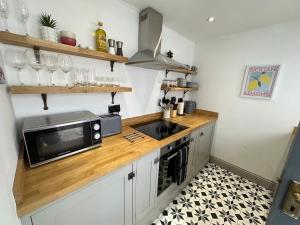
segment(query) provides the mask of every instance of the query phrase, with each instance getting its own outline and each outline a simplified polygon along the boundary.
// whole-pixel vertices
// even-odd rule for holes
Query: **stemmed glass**
[[[6,52],[5,57],[6,55],[6,60],[9,65],[14,68],[18,71],[19,80],[22,86],[24,83],[21,77],[21,72],[26,66],[27,65],[26,54],[24,50],[8,49]]]
[[[0,0],[0,15],[3,21],[4,25],[4,30],[7,31],[8,31],[8,25],[7,21],[8,17],[8,6],[6,0]]]
[[[54,72],[57,71],[58,67],[58,60],[57,55],[51,54],[43,54],[43,57],[45,65],[46,70],[50,72],[50,85],[55,86],[54,79]]]
[[[72,69],[73,65],[72,58],[68,55],[59,55],[58,57],[59,65],[60,69],[65,73],[65,79],[66,85],[68,88],[69,84],[69,78],[68,74]]]
[[[32,50],[26,50],[26,54],[28,61],[28,62],[32,69],[34,69],[36,71],[37,85],[40,86],[41,86],[41,80],[40,82],[39,72],[44,66],[44,60],[42,54],[38,53],[36,53]],[[35,55],[38,54],[40,55]]]
[[[74,68],[73,73],[73,80],[74,86],[80,86],[82,78],[81,77],[81,70],[78,68]]]
[[[29,16],[29,11],[26,5],[26,4],[25,0],[17,0],[19,5],[20,15],[22,23],[23,23],[25,35],[28,35],[27,24],[27,23]]]
[[[96,86],[97,84],[96,77],[96,73],[95,68],[91,68],[89,69],[90,77],[90,82],[91,86]]]

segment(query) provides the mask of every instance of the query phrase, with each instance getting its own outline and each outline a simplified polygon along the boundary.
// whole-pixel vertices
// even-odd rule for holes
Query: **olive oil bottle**
[[[106,52],[107,52],[106,34],[107,33],[103,30],[102,26],[103,28],[103,24],[102,22],[98,22],[98,26],[99,26],[97,30],[96,31],[96,41],[97,51]]]

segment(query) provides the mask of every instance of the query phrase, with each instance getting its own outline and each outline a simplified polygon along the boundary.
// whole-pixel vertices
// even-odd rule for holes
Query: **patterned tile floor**
[[[265,223],[272,201],[272,193],[264,188],[230,172],[210,163],[201,171],[181,193],[163,212],[159,217],[152,225],[238,225],[247,225],[252,224],[257,225]]]

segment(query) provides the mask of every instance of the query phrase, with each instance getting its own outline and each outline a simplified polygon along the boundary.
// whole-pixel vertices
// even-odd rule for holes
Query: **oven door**
[[[176,173],[177,159],[178,151],[173,151],[170,153],[165,155],[160,158],[159,171],[159,175],[157,192],[157,196],[158,196],[171,186],[175,181]]]
[[[68,155],[74,154],[75,152],[82,151],[87,149],[93,145],[92,137],[91,124],[90,122],[84,122],[86,123],[81,123],[52,128],[42,130],[34,131],[30,131],[24,132],[24,137],[25,143],[30,165],[32,167],[52,161],[59,158],[62,158]]]

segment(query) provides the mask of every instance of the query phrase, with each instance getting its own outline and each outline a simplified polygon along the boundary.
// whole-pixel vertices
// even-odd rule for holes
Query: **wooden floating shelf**
[[[197,73],[197,71],[194,71],[186,69],[179,68],[177,69],[170,69],[166,70],[166,74],[167,73],[171,71],[173,72],[182,73],[188,75],[196,75]]]
[[[43,108],[44,110],[48,110],[47,99],[47,95],[50,94],[60,94],[81,93],[110,93],[111,95],[112,100],[112,104],[114,104],[114,98],[117,92],[132,92],[132,88],[128,87],[101,87],[95,86],[83,87],[85,86],[79,87],[62,87],[56,86],[52,87],[44,86],[11,86],[9,89],[12,94],[40,94],[42,98],[44,106]]]
[[[0,33],[0,42],[11,45],[19,46],[23,47],[32,48],[54,52],[78,56],[90,58],[102,60],[113,62],[125,63],[129,60],[127,57],[115,55],[94,50],[91,50],[58,43],[47,41],[29,36],[20,35],[8,32],[2,31]]]
[[[108,87],[110,86],[104,87],[92,86],[86,87],[82,86],[76,87],[67,87],[53,86],[55,87],[47,86],[11,86],[9,91],[13,94],[52,94],[73,93],[111,93],[116,92],[114,93],[121,92],[132,92],[132,88],[128,87],[117,87],[119,86],[113,87]]]
[[[195,91],[199,89],[197,88],[188,88],[174,87],[163,87],[162,85],[161,90],[166,91]]]

